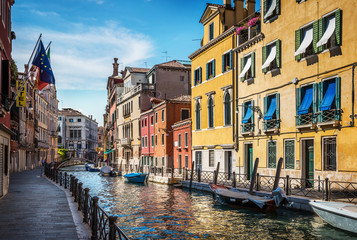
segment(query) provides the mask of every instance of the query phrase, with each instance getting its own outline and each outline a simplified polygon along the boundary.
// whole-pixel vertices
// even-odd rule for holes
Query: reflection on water
[[[261,213],[243,209],[236,209],[215,204],[211,195],[203,192],[193,191],[190,195],[188,191],[150,182],[146,185],[127,183],[123,177],[103,177],[94,172],[78,171],[69,171],[68,173],[76,176],[84,187],[88,187],[92,196],[96,195],[100,198],[99,205],[109,213],[118,217],[117,223],[126,234],[132,239],[290,239],[352,239],[357,236],[334,228],[325,223],[318,217],[311,214],[304,214],[283,210],[275,214]]]

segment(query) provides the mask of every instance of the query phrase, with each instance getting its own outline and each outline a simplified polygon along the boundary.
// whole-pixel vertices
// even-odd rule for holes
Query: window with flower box
[[[194,71],[194,85],[196,86],[198,84],[202,83],[202,68],[200,67],[198,68]]]
[[[206,80],[210,79],[214,77],[215,77],[215,59],[214,59],[210,61],[206,64]]]
[[[222,55],[222,73],[223,73],[230,70],[231,68],[232,70],[232,51],[229,51]]]

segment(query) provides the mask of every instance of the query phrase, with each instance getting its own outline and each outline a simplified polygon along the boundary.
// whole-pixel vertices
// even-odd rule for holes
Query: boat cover
[[[101,174],[102,173],[109,173],[113,170],[112,169],[110,166],[106,165],[104,166],[100,169]]]

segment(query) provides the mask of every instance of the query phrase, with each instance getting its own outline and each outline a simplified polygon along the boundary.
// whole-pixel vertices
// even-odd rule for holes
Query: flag
[[[37,67],[33,65],[31,69],[32,72],[34,73],[35,77],[34,89],[37,89],[41,91],[43,89],[47,86],[49,85],[49,83],[41,81],[40,76],[40,69]]]
[[[35,56],[32,62],[32,64],[38,67],[39,69],[40,81],[50,84],[55,84],[55,80],[50,63],[46,53],[45,49],[43,45],[42,40],[40,40],[38,48]]]

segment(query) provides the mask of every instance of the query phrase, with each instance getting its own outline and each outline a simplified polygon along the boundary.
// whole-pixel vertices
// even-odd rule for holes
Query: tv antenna
[[[168,56],[168,52],[167,51],[164,51],[160,53],[164,53],[166,55],[164,56],[166,59],[167,62],[169,57],[170,58],[172,56]]]

